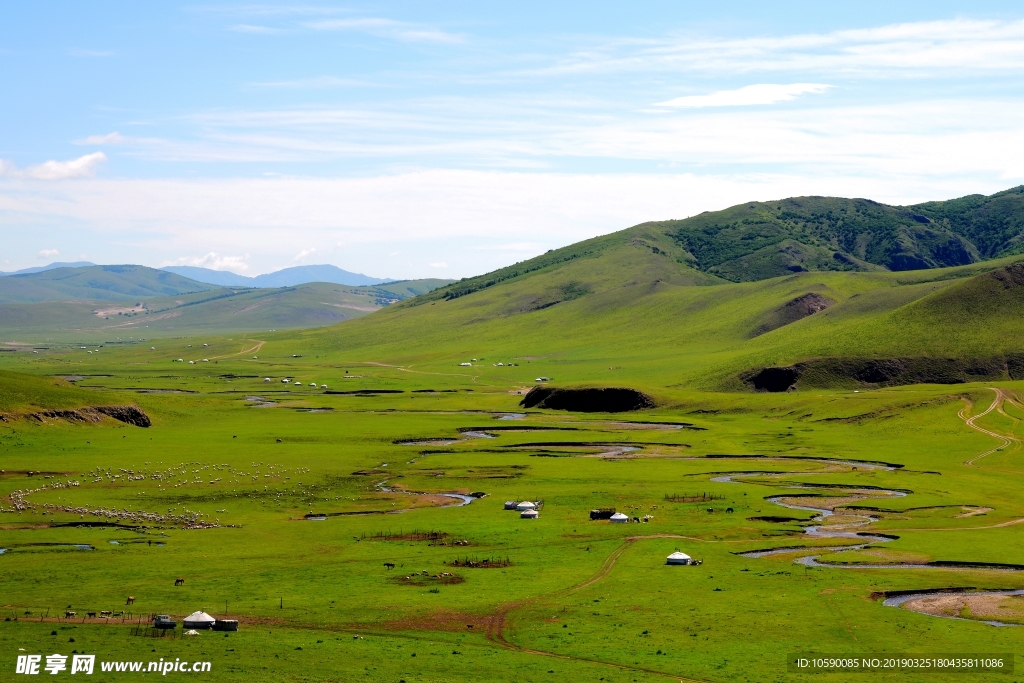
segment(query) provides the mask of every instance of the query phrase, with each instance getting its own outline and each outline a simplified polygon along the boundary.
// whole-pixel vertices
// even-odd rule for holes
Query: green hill
[[[383,307],[429,291],[451,281],[428,279],[361,287],[316,283],[275,289],[235,288],[219,288],[171,296],[144,298],[126,303],[106,301],[61,301],[15,304],[0,304],[0,334],[4,340],[36,340],[47,338],[87,340],[208,333],[321,327],[366,315]]]
[[[96,392],[79,388],[66,380],[50,377],[43,377],[4,370],[0,370],[0,386],[4,387],[0,394],[0,415],[23,414],[46,410],[68,410],[92,405],[109,399],[109,396],[97,397]]]
[[[964,249],[966,265],[894,271],[872,262],[907,246],[903,241],[885,242],[881,221],[907,210],[866,202],[877,221],[851,262],[824,256],[828,249],[805,233],[800,242],[787,236],[773,248],[806,260],[815,255],[822,270],[787,269],[771,278],[772,260],[750,277],[723,278],[725,266],[752,262],[767,249],[752,239],[746,254],[731,246],[745,240],[726,234],[704,252],[704,270],[679,238],[680,231],[731,220],[762,205],[747,205],[681,222],[649,223],[552,251],[540,257],[453,284],[345,326],[298,334],[295,342],[354,361],[392,362],[434,371],[476,358],[501,360],[526,359],[529,374],[550,376],[560,383],[651,388],[688,385],[711,389],[745,390],[756,387],[752,378],[766,367],[794,368],[792,387],[948,382],[1016,377],[1023,348],[1024,287],[1020,286],[1023,255],[978,260],[997,249],[991,241],[980,247],[944,227]],[[982,200],[961,201],[975,215],[1017,202],[1020,189]],[[914,243],[934,261],[942,256],[937,228]],[[846,206],[848,214],[860,205],[858,200],[783,201],[772,205]],[[931,204],[913,208],[933,212],[935,224],[954,226]],[[1002,234],[999,251],[1014,251],[1016,243],[1007,228]],[[893,224],[892,235],[899,237],[914,226]]]
[[[889,269],[895,271],[954,266],[1020,253],[1024,250],[1024,186],[988,196],[974,195],[954,200],[907,206],[889,206],[868,200],[819,197],[792,198],[774,202],[750,203],[680,221],[653,223],[685,248],[695,268],[735,281],[757,280],[800,271]]]
[[[173,296],[192,292],[209,291],[212,287],[175,274],[138,265],[106,265],[75,268],[57,268],[35,273],[10,275],[0,279],[0,303],[23,303],[49,301],[64,301],[80,299],[110,301],[122,301],[159,296]]]

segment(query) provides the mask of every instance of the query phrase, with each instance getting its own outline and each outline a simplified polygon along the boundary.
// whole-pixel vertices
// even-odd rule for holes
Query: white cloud
[[[299,88],[322,89],[349,86],[363,87],[374,85],[370,82],[357,79],[340,78],[332,76],[321,76],[284,81],[256,82],[251,85],[255,87],[301,89]]]
[[[739,74],[751,72],[798,71],[813,73],[887,74],[974,70],[999,71],[1020,69],[1024,64],[1024,21],[960,19],[908,23],[826,33],[740,38],[707,38],[691,35],[678,35],[662,39],[630,40],[617,39],[561,58],[532,72],[552,74],[673,71]]]
[[[327,19],[305,22],[304,26],[310,29],[322,31],[359,31],[382,37],[408,42],[461,43],[465,38],[459,35],[419,26],[405,22],[382,18],[351,18],[349,19]]]
[[[295,263],[299,262],[305,259],[316,252],[316,248],[309,248],[301,251],[293,257],[292,262]]]
[[[116,52],[109,50],[76,49],[72,49],[68,51],[71,56],[80,57],[105,57],[114,56]]]
[[[474,247],[476,250],[487,251],[495,250],[506,251],[537,252],[543,251],[547,245],[537,242],[516,242],[514,243],[508,243]]]
[[[54,257],[59,254],[59,250],[55,249],[45,249],[38,252],[38,258],[42,259],[46,259]]]
[[[272,34],[281,33],[281,30],[274,28],[260,25],[242,24],[237,24],[228,27],[229,31],[254,34]]]
[[[125,143],[129,140],[123,136],[117,131],[106,134],[89,136],[81,140],[75,142],[75,144],[86,145],[117,145]]]
[[[834,86],[812,83],[795,83],[791,84],[761,84],[751,85],[732,90],[718,91],[710,94],[685,96],[658,103],[654,106],[680,108],[692,108],[767,105],[782,102],[791,101],[804,94],[821,94]]]
[[[12,163],[0,160],[0,177],[25,178],[40,180],[58,180],[89,177],[94,176],[97,166],[108,158],[101,152],[96,152],[68,161],[47,161],[37,165],[30,166],[24,169],[20,169]]]
[[[930,155],[903,163],[878,174],[811,169],[804,173],[690,174],[593,174],[516,173],[440,170],[361,178],[253,178],[177,180],[159,179],[95,179],[66,184],[0,180],[0,232],[7,234],[29,225],[100,247],[92,259],[113,262],[171,259],[165,263],[262,272],[280,266],[281,254],[294,253],[295,243],[330,244],[345,240],[345,269],[391,277],[428,277],[446,263],[445,275],[460,277],[485,272],[522,258],[505,249],[474,249],[523,242],[537,243],[542,251],[651,220],[679,218],[744,202],[810,194],[865,197],[890,203],[908,203],[1004,190],[1007,181],[989,176],[941,175],[921,172],[944,153],[941,147]],[[395,248],[417,256],[396,273]],[[249,252],[244,256],[221,256],[238,252],[240,244]],[[203,257],[177,258],[202,249]]]
[[[193,256],[180,257],[176,259],[163,262],[160,267],[176,265],[184,265],[207,268],[215,270],[223,270],[236,272],[248,270],[249,266],[246,262],[251,255],[237,256],[221,255],[215,252],[210,252],[202,256],[197,257]]]

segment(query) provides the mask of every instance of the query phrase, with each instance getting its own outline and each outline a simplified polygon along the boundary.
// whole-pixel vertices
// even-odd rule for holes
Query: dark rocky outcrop
[[[105,417],[109,417],[115,420],[138,427],[148,428],[152,424],[150,419],[143,410],[136,406],[130,405],[123,405],[119,406],[92,406],[75,409],[55,409],[40,411],[26,415],[28,419],[42,422],[49,420],[62,420],[77,423],[98,423]]]
[[[146,428],[150,427],[152,423],[150,419],[143,410],[136,406],[130,405],[124,405],[122,406],[98,406],[94,409],[107,416],[119,421],[139,427]]]
[[[741,375],[740,379],[754,391],[783,392],[799,388],[847,386],[851,384],[868,387],[905,385],[922,383],[941,384],[957,384],[976,381],[1024,379],[1024,354],[1011,354],[1004,356],[971,359],[918,357],[888,358],[835,358],[811,360],[784,367],[769,367],[755,369]]]
[[[812,292],[797,297],[766,314],[759,325],[755,328],[751,336],[755,337],[798,321],[833,306],[835,301],[819,293]]]
[[[776,392],[784,392],[794,388],[804,369],[802,365],[787,367],[772,367],[764,368],[748,377],[744,377],[745,382],[757,391]]]
[[[637,390],[626,388],[556,388],[539,386],[531,389],[519,404],[526,408],[556,409],[583,412],[625,412],[653,408],[656,404],[651,397]]]

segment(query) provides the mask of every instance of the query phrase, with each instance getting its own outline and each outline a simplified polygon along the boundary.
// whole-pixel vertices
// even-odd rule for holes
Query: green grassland
[[[845,674],[790,674],[786,658],[795,653],[1021,653],[1019,633],[971,618],[946,619],[882,604],[882,592],[951,588],[1024,589],[1023,448],[1024,382],[1015,376],[1024,301],[1020,256],[901,273],[879,268],[796,272],[755,282],[734,282],[692,265],[679,241],[650,223],[423,294],[355,320],[320,329],[227,331],[212,326],[200,336],[155,331],[99,349],[63,343],[16,346],[0,355],[0,559],[2,667],[13,667],[15,652],[90,652],[107,659],[209,658],[217,680],[232,681],[657,681],[846,681]],[[540,376],[556,387],[632,387],[652,396],[657,407],[620,414],[520,408],[520,401]],[[862,359],[952,363],[966,374],[943,384],[868,381],[839,371]],[[151,614],[185,615],[199,609],[241,620],[238,633],[152,638],[132,626]],[[825,361],[836,363],[779,393],[753,391],[745,378],[754,369]],[[144,429],[107,417],[84,423],[45,413],[114,405],[137,405],[153,422]],[[869,676],[882,681],[961,680],[964,674],[890,672]],[[647,522],[620,524],[589,520],[590,509],[612,507]],[[524,520],[502,504],[522,499],[542,502],[539,520]],[[832,305],[797,317],[789,304],[811,293]],[[677,548],[704,562],[698,566],[667,566],[664,558]],[[124,610],[132,619],[84,619],[87,610]],[[831,510],[830,516],[776,504],[776,498]],[[848,532],[848,536],[807,534],[811,526]],[[1010,675],[968,674],[978,680],[1016,680]],[[445,494],[482,494],[465,505]],[[763,557],[741,554],[782,548],[793,550]]]
[[[783,514],[810,520],[812,513],[786,510],[764,500],[802,483],[902,489],[913,493],[887,501],[871,529],[900,537],[883,548],[931,561],[1024,563],[1019,521],[1024,511],[1012,481],[1024,475],[1019,450],[1004,459],[999,452],[967,468],[962,461],[991,447],[993,439],[966,428],[956,413],[970,400],[980,413],[993,393],[982,386],[913,386],[862,392],[828,391],[765,395],[663,390],[667,405],[641,414],[618,415],[528,412],[521,420],[495,419],[517,410],[516,386],[491,377],[414,373],[401,368],[310,359],[267,360],[254,378],[247,355],[172,373],[122,348],[93,362],[74,399],[44,387],[24,403],[129,400],[146,410],[155,425],[145,430],[111,421],[90,425],[12,419],[0,426],[4,512],[0,516],[0,570],[10,622],[0,622],[0,636],[10,652],[79,650],[112,658],[209,657],[220,680],[501,680],[573,675],[595,680],[656,680],[658,673],[701,680],[795,680],[783,664],[791,652],[1016,652],[1020,644],[1014,631],[884,607],[870,595],[877,591],[964,586],[1017,589],[1024,581],[1014,573],[964,569],[801,568],[791,555],[747,559],[736,552],[786,546],[833,547],[844,541],[806,538],[799,522],[765,522],[750,518]],[[122,623],[39,620],[43,614],[122,608],[126,594],[136,596],[133,615],[206,611],[243,620],[241,632],[147,641]],[[61,506],[191,516],[210,528],[186,528],[170,519],[148,523],[60,511]],[[595,507],[615,507],[652,521],[619,526],[587,519]],[[503,500],[542,499],[541,519],[528,522],[502,509]],[[892,471],[829,465],[816,457],[903,464]],[[665,567],[664,556],[678,548],[704,560],[700,567]],[[489,495],[459,508],[429,493],[477,491]],[[387,388],[403,394],[331,394],[307,387],[310,379],[349,391]],[[781,480],[751,474],[734,483],[711,482],[716,473],[792,472]],[[492,569],[451,566],[458,558],[510,560],[511,565]],[[11,511],[10,493],[30,489],[31,510]],[[413,531],[445,533],[441,544],[410,537]],[[51,380],[14,373],[3,381],[48,384]],[[459,429],[487,429],[493,438],[461,438]],[[282,388],[282,373],[303,380],[303,389]],[[982,515],[961,517],[961,505],[992,508]],[[639,428],[645,423],[689,423],[682,429]],[[460,584],[432,580],[442,571],[457,575]],[[639,450],[616,455],[614,445],[631,445]],[[326,521],[305,521],[310,512],[329,515]],[[707,458],[727,453],[762,457]],[[425,570],[431,579],[404,579]]]

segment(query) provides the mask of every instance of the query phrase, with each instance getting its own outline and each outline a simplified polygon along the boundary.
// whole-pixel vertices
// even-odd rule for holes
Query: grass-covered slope
[[[23,304],[0,304],[0,341],[20,341],[46,339],[109,340],[118,337],[152,337],[170,334],[209,333],[322,327],[366,315],[383,307],[429,291],[451,281],[435,279],[425,279],[362,287],[317,283],[274,289],[242,289],[218,288],[207,291],[121,303],[94,301],[60,301]]]
[[[606,289],[640,283],[699,284],[758,281],[801,272],[864,271],[903,271],[960,266],[1024,252],[1024,186],[988,196],[973,195],[959,199],[904,207],[886,205],[864,199],[801,197],[772,202],[751,202],[685,219],[644,223],[622,231],[570,245],[484,275],[463,279],[415,303],[454,299],[512,281],[533,281],[521,289],[530,294],[511,305],[527,309],[549,305]]]
[[[110,398],[97,396],[97,392],[79,388],[68,382],[61,379],[0,370],[0,385],[3,389],[0,393],[0,415],[11,415],[28,414],[44,410],[68,410],[96,404]]]
[[[885,358],[908,357],[979,359],[1023,352],[1024,289],[1017,285],[1019,257],[946,269],[903,272],[807,272],[750,283],[707,282],[699,272],[689,270],[691,282],[671,282],[658,267],[670,259],[639,246],[628,244],[600,255],[547,266],[454,298],[445,298],[443,289],[418,300],[395,306],[349,325],[296,334],[295,347],[343,355],[344,359],[412,363],[421,368],[451,367],[475,357],[502,360],[532,358],[535,375],[551,375],[559,382],[643,387],[679,385],[742,389],[741,375],[753,368],[791,364],[818,358]],[[566,297],[570,284],[581,294]],[[631,254],[634,268],[624,270]]]
[[[106,265],[77,268],[58,268],[36,273],[6,276],[0,279],[0,303],[24,303],[46,301],[65,301],[78,299],[120,301],[158,296],[171,296],[208,290],[212,287],[175,274],[138,265]]]

